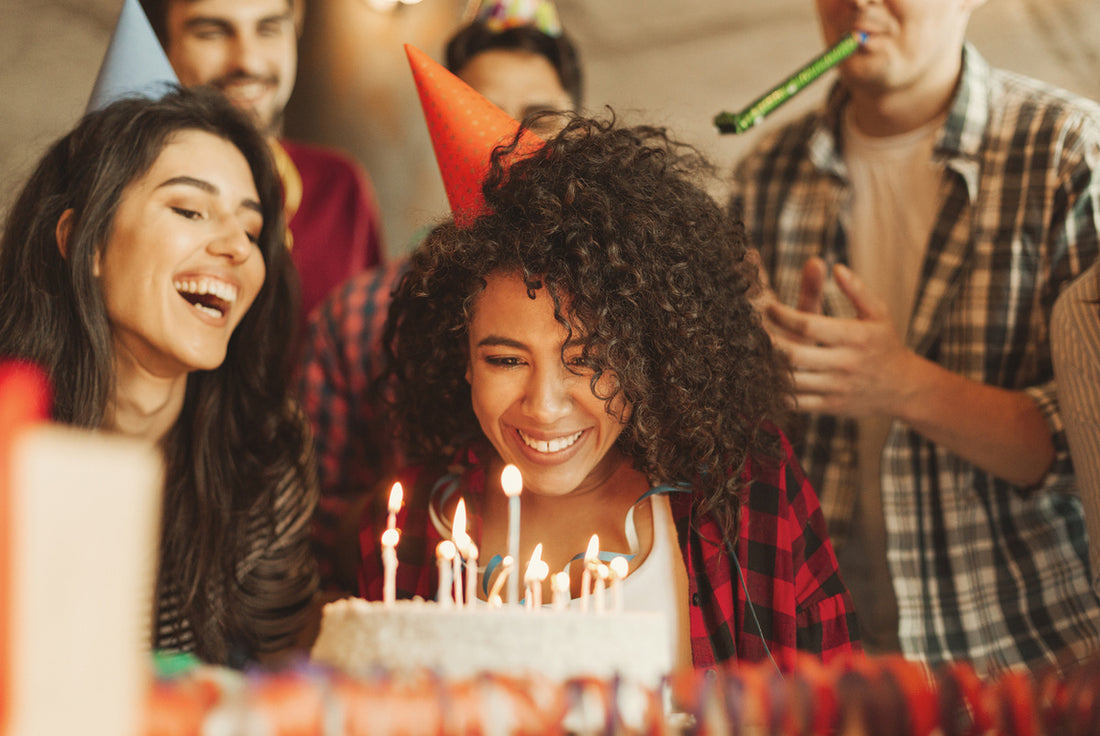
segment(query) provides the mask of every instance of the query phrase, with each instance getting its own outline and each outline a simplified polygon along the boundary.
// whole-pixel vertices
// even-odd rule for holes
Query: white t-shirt
[[[936,218],[943,165],[933,162],[933,150],[942,119],[938,118],[913,131],[889,137],[869,137],[859,131],[848,114],[844,128],[844,158],[850,177],[853,197],[842,217],[848,238],[849,262],[852,268],[876,295],[885,300],[899,335],[906,334],[929,236]],[[860,455],[861,489],[880,491],[880,457],[890,425],[889,417],[860,420]]]

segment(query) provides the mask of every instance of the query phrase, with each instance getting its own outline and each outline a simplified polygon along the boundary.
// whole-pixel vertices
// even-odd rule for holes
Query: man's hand
[[[750,250],[747,255],[748,260],[757,265],[761,287],[749,294],[750,300],[760,315],[765,329],[776,343],[781,339],[787,342],[798,342],[798,336],[786,330],[770,317],[771,306],[782,306],[771,286],[766,270],[761,267],[758,251]],[[808,260],[803,269],[797,306],[799,311],[815,314],[823,314],[823,296],[827,273],[827,268],[823,260],[815,257]]]
[[[804,269],[797,309],[781,304],[769,289],[770,299],[763,305],[765,325],[777,348],[789,356],[794,377],[797,406],[800,411],[859,417],[879,414],[902,420],[929,440],[1009,482],[1025,487],[1040,483],[1054,461],[1054,448],[1047,420],[1027,392],[992,387],[954,373],[906,348],[883,302],[848,268],[839,264],[832,269],[835,281],[856,312],[854,320],[821,315],[821,294],[826,269],[820,259],[811,259]]]
[[[773,299],[766,307],[767,322],[775,329],[768,328],[776,346],[788,356],[793,369],[797,404],[800,411],[856,416],[884,414],[893,416],[904,399],[906,382],[914,369],[916,356],[907,349],[899,336],[883,300],[872,294],[857,275],[842,264],[832,270],[837,284],[858,314],[854,320],[821,315],[822,294],[825,278],[825,264],[819,259],[810,259],[804,268],[797,309],[786,306]]]

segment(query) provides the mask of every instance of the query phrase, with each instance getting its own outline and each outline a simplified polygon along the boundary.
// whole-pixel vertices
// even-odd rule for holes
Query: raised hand
[[[884,301],[872,293],[856,274],[843,265],[836,265],[832,272],[838,286],[854,307],[857,317],[853,319],[829,317],[821,314],[821,295],[825,278],[825,264],[819,259],[811,259],[804,269],[797,309],[773,300],[766,308],[767,321],[775,328],[769,330],[777,347],[789,356],[793,370],[798,408],[803,411],[858,416],[877,414],[894,414],[904,395],[907,380],[914,370],[919,370],[919,361],[901,340]]]

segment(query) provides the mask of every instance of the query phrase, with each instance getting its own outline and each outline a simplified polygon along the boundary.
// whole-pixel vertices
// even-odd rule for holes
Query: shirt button
[[[701,595],[697,592],[692,594],[691,599],[691,605],[698,607],[701,605]]]

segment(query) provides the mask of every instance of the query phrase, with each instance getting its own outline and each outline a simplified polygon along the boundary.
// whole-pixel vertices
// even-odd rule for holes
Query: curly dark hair
[[[545,288],[553,300],[557,320],[583,340],[583,359],[593,370],[593,391],[605,372],[615,373],[614,394],[603,395],[609,411],[619,395],[633,407],[618,443],[653,483],[692,482],[703,511],[716,514],[729,540],[737,539],[742,470],[749,458],[779,458],[777,426],[785,419],[791,390],[789,369],[773,347],[746,295],[758,279],[756,268],[746,260],[744,225],[728,216],[703,187],[714,171],[694,148],[674,140],[663,128],[619,126],[612,115],[604,121],[572,117],[562,131],[531,156],[515,161],[516,139],[493,153],[491,170],[483,186],[488,211],[465,230],[449,222],[438,226],[412,255],[411,266],[396,291],[383,340],[390,366],[382,381],[390,382],[397,425],[410,458],[424,462],[443,462],[462,444],[483,441],[464,373],[468,360],[467,325],[489,274],[520,272],[532,290]]]

